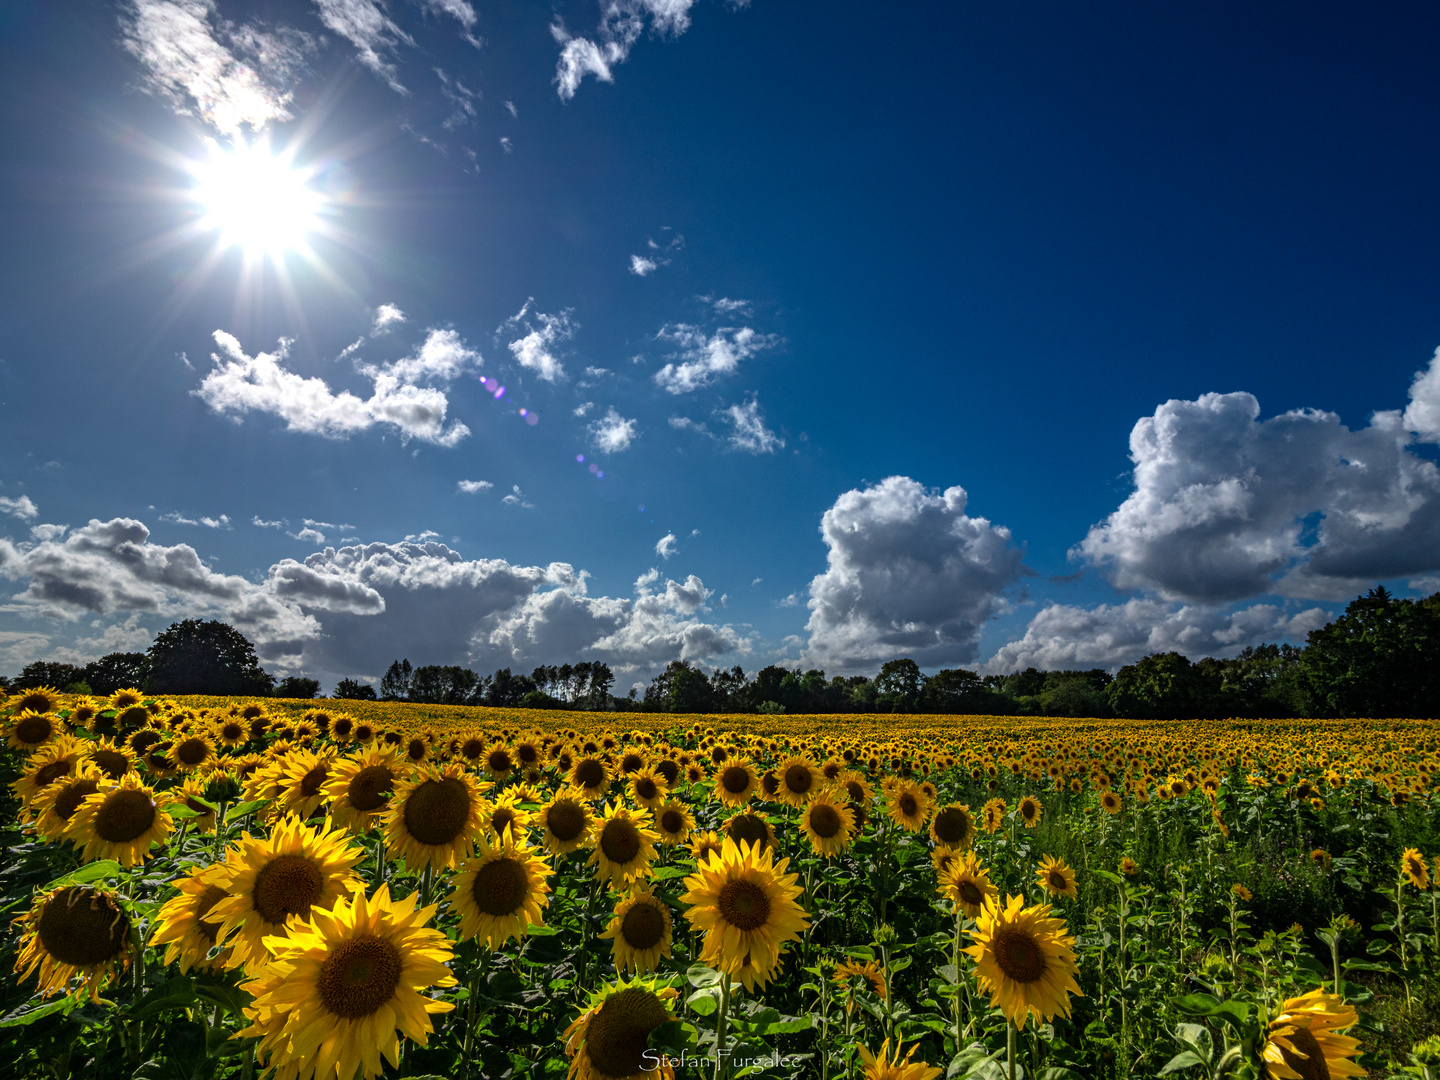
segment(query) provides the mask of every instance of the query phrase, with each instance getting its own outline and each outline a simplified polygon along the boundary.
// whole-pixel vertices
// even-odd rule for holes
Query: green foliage
[[[171,626],[156,637],[146,654],[145,692],[155,694],[269,695],[275,680],[260,667],[253,644],[233,627],[215,620],[188,619]]]

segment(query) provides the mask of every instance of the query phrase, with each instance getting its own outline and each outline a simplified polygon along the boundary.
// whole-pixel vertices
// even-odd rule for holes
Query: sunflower
[[[197,776],[190,776],[179,787],[170,789],[166,793],[172,800],[166,808],[184,807],[194,812],[196,816],[188,820],[194,831],[201,833],[215,833],[218,816],[218,808],[205,801],[204,796],[207,785],[204,778]]]
[[[955,801],[936,812],[930,823],[930,835],[935,844],[964,852],[973,842],[977,831],[974,819],[967,805]]]
[[[542,910],[547,906],[550,886],[545,882],[552,870],[545,858],[508,828],[493,842],[488,834],[479,838],[475,854],[461,865],[451,905],[461,915],[460,932],[462,939],[477,937],[493,951],[512,939],[520,940],[526,936],[530,926],[543,926]]]
[[[492,785],[476,781],[459,763],[442,767],[423,766],[408,779],[399,782],[384,819],[387,849],[392,857],[403,857],[408,867],[415,870],[428,865],[438,871],[454,866],[468,855],[475,841],[485,830],[484,794]]]
[[[971,851],[956,858],[938,877],[937,892],[949,900],[968,917],[976,918],[992,898],[998,898],[998,891],[975,852]]]
[[[825,779],[820,771],[807,757],[793,755],[784,759],[776,766],[775,773],[779,782],[776,797],[782,802],[791,806],[802,807],[816,794]]]
[[[668,796],[668,784],[660,774],[647,766],[630,773],[630,787],[631,795],[636,804],[643,806],[654,812],[664,803]]]
[[[399,1034],[424,1046],[433,1028],[429,1014],[448,1012],[455,1006],[422,993],[429,986],[449,987],[457,984],[447,965],[454,955],[443,934],[424,925],[434,915],[434,906],[416,910],[417,896],[394,902],[383,884],[368,901],[362,891],[293,923],[287,939],[272,939],[276,955],[241,986],[254,1000],[245,1013],[253,1023],[239,1035],[259,1035],[259,1057],[279,1075],[300,1080],[361,1077],[370,1080],[383,1072],[382,1057],[399,1067]]]
[[[1137,862],[1129,856],[1125,856],[1120,860],[1119,869],[1124,876],[1133,878],[1140,873],[1141,868]]]
[[[1402,854],[1400,871],[1402,879],[1406,880],[1418,890],[1428,889],[1430,885],[1430,877],[1426,859],[1417,848],[1407,848]]]
[[[1032,796],[1025,796],[1020,802],[1017,809],[1021,820],[1027,828],[1032,828],[1038,825],[1042,817],[1043,809],[1039,800]]]
[[[1270,1080],[1329,1080],[1333,1077],[1364,1076],[1367,1071],[1351,1060],[1360,1050],[1359,1040],[1339,1033],[1357,1023],[1357,1013],[1338,995],[1326,993],[1322,986],[1299,997],[1284,1001],[1280,1016],[1270,1022],[1262,1054]]]
[[[716,770],[715,777],[714,797],[726,807],[737,808],[744,806],[754,795],[760,784],[760,777],[757,771],[745,758],[737,756],[724,761]]]
[[[327,803],[334,822],[357,836],[364,836],[388,808],[397,781],[402,774],[403,768],[395,751],[382,749],[364,749],[331,762],[321,790],[323,802]]]
[[[1082,995],[1075,978],[1079,973],[1073,950],[1074,939],[1066,934],[1065,921],[1051,917],[1048,903],[1026,908],[1023,896],[1011,896],[1003,906],[997,897],[987,902],[971,935],[976,943],[963,950],[975,959],[977,981],[991,993],[991,1007],[998,1007],[1020,1029],[1031,1015],[1046,1023],[1058,1012],[1070,1016],[1069,994]]]
[[[181,974],[187,973],[192,966],[203,969],[223,966],[222,958],[209,959],[209,953],[218,944],[220,925],[210,915],[214,905],[228,895],[218,881],[226,873],[222,865],[193,868],[189,874],[175,883],[180,890],[180,894],[167,901],[159,910],[156,928],[149,941],[153,946],[167,945],[163,961],[167,965],[178,960]]]
[[[1002,827],[1004,818],[1007,811],[1007,805],[1003,799],[997,797],[989,799],[984,805],[981,814],[984,831],[988,834],[992,834],[996,832]]]
[[[830,791],[820,791],[801,813],[800,824],[816,853],[827,858],[834,857],[848,848],[856,831],[854,810],[847,804],[838,801]]]
[[[61,703],[61,693],[53,687],[43,686],[25,690],[17,697],[6,703],[6,707],[15,715],[25,712],[52,713]]]
[[[187,771],[203,766],[214,759],[216,752],[213,740],[208,733],[200,730],[177,735],[166,755],[176,768]]]
[[[605,763],[596,757],[588,756],[577,759],[571,771],[570,783],[583,791],[586,800],[598,800],[603,798],[609,787],[610,775]]]
[[[893,784],[889,792],[888,815],[893,822],[909,832],[918,832],[924,825],[929,815],[931,804],[919,786],[903,781],[899,781]]]
[[[523,837],[531,825],[532,815],[520,805],[525,793],[518,788],[506,792],[493,802],[486,802],[482,811],[488,829],[498,837],[502,836],[508,830]]]
[[[717,854],[723,850],[724,838],[715,832],[706,830],[692,833],[690,839],[689,845],[691,856],[698,865],[704,865],[712,853]]]
[[[155,841],[164,842],[174,826],[171,817],[157,802],[154,791],[134,775],[127,775],[118,782],[101,782],[95,792],[84,797],[69,819],[63,837],[80,847],[82,862],[113,858],[127,868],[144,861]]]
[[[43,997],[63,992],[72,978],[79,976],[84,980],[79,990],[98,1001],[100,991],[109,979],[128,965],[131,953],[130,920],[115,894],[87,886],[71,886],[54,889],[36,899],[22,921],[25,927],[14,969],[22,982],[38,969],[37,993]]]
[[[849,960],[836,966],[831,980],[845,990],[847,1012],[852,1008],[854,1001],[854,989],[857,980],[863,980],[858,984],[863,986],[867,980],[877,996],[885,1000],[889,1000],[889,988],[885,970],[874,960],[870,959],[862,963],[855,960]]]
[[[498,783],[503,783],[516,768],[516,760],[506,745],[502,743],[490,747],[483,755],[481,762],[485,773],[493,780]]]
[[[724,824],[725,835],[737,843],[750,843],[758,845],[763,851],[775,848],[776,836],[773,825],[765,815],[757,811],[747,811],[730,817]]]
[[[642,809],[633,810],[616,803],[607,807],[595,830],[595,847],[586,863],[595,866],[597,880],[607,880],[618,889],[623,889],[632,882],[647,875],[649,867],[656,854],[655,845],[661,837],[649,827],[652,823],[649,811]]]
[[[637,885],[618,902],[606,931],[598,936],[603,939],[613,939],[612,957],[618,971],[653,972],[658,968],[661,958],[671,956],[673,925],[668,905],[654,896],[647,885]]]
[[[330,753],[316,753],[304,749],[291,752],[285,760],[279,780],[280,787],[279,798],[284,812],[306,820],[326,803],[325,785],[333,763]]]
[[[838,775],[837,784],[844,789],[849,803],[855,814],[856,831],[861,832],[867,820],[869,809],[873,800],[873,789],[869,782],[859,773],[853,770],[848,770]]]
[[[233,953],[226,966],[244,966],[249,971],[269,961],[268,946],[287,935],[287,922],[292,916],[309,917],[313,908],[328,908],[344,895],[364,888],[352,870],[365,853],[359,848],[348,844],[343,830],[331,829],[329,821],[316,829],[295,818],[281,818],[266,838],[244,837],[230,846],[215,882],[229,894],[211,908],[211,921],[219,923],[222,940],[235,932]]]
[[[44,713],[33,710],[26,710],[13,715],[6,729],[8,746],[13,749],[27,752],[35,750],[52,740],[61,733],[62,727],[58,718],[48,713]]]
[[[888,1038],[882,1045],[879,1055],[874,1057],[863,1044],[857,1044],[856,1048],[864,1064],[864,1080],[933,1080],[944,1071],[938,1066],[932,1066],[925,1062],[912,1060],[919,1044],[912,1047],[902,1060],[900,1056],[901,1048],[898,1040],[892,1057],[890,1053],[890,1043]]]
[[[1073,900],[1078,898],[1075,871],[1066,864],[1064,860],[1045,855],[1036,871],[1038,883],[1052,896],[1058,896]]]
[[[118,780],[136,767],[136,757],[127,747],[108,738],[101,737],[88,744],[87,749],[91,761],[104,773],[113,780]]]
[[[798,940],[809,924],[806,913],[795,900],[803,892],[794,873],[786,873],[789,859],[774,862],[772,849],[726,839],[720,854],[712,853],[684,883],[687,890],[680,899],[689,906],[686,916],[695,928],[706,932],[699,961],[740,978],[748,991],[768,981],[778,966],[781,948],[786,942]]]
[[[85,758],[85,745],[83,741],[70,735],[61,735],[54,741],[42,746],[29,756],[21,770],[20,777],[9,785],[27,810],[37,796],[46,788],[57,781],[74,773]]]
[[[663,804],[656,813],[655,826],[665,846],[676,846],[685,843],[695,825],[694,817],[685,803],[672,799]]]
[[[570,1060],[567,1080],[674,1080],[674,1070],[667,1055],[646,1052],[651,1033],[660,1026],[676,1019],[670,1007],[678,997],[678,991],[655,980],[636,977],[633,981],[620,980],[591,994],[588,1007],[564,1030],[565,1051]]]
[[[1123,808],[1123,800],[1119,793],[1112,790],[1106,790],[1101,793],[1100,804],[1102,809],[1107,813],[1112,815],[1119,814]]]
[[[534,825],[542,831],[542,845],[553,855],[567,854],[591,843],[594,824],[594,817],[583,790],[571,787],[557,791],[550,800],[536,815]]]

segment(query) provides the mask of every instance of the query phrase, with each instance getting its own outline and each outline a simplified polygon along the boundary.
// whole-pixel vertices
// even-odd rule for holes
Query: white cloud
[[[612,374],[611,370],[603,367],[587,366],[584,370],[587,378],[598,379]]]
[[[396,428],[406,442],[412,438],[450,448],[469,435],[468,427],[456,420],[446,427],[448,399],[442,389],[417,383],[448,382],[480,362],[479,354],[468,349],[453,330],[431,330],[418,351],[388,366],[361,366],[360,371],[374,381],[372,396],[366,401],[345,390],[337,394],[319,377],[305,378],[284,367],[291,341],[282,338],[276,351],[248,357],[232,334],[216,330],[214,337],[222,352],[212,355],[215,366],[194,393],[216,412],[238,418],[246,412],[272,413],[285,420],[289,430],[339,439],[382,423]]]
[[[655,553],[661,557],[667,560],[677,551],[677,539],[673,533],[668,533],[658,541],[655,546]]]
[[[623,418],[612,405],[603,417],[598,418],[590,423],[587,428],[591,444],[598,452],[610,454],[624,452],[638,436],[638,420]]]
[[[466,0],[423,0],[425,7],[439,14],[447,15],[457,20],[468,30],[473,30],[478,18],[473,6]]]
[[[514,147],[511,139],[507,136],[501,136],[498,141],[504,153],[509,154],[513,153]]]
[[[1416,373],[1409,391],[1410,401],[1404,413],[1403,420],[1405,428],[1416,433],[1421,442],[1440,443],[1440,348],[1437,348],[1427,369]]]
[[[631,49],[644,30],[648,15],[652,31],[658,35],[681,35],[690,25],[689,11],[695,0],[605,0],[601,22],[596,32],[598,42],[570,36],[558,20],[551,25],[552,35],[562,48],[554,82],[563,101],[572,98],[585,75],[593,75],[601,82],[613,82],[612,68],[627,59]]]
[[[1075,553],[1105,568],[1116,587],[1149,589],[1166,599],[1215,604],[1267,593],[1326,600],[1345,599],[1383,579],[1412,576],[1440,568],[1440,469],[1414,452],[1411,427],[1429,439],[1436,414],[1432,397],[1440,380],[1433,362],[1430,371],[1416,377],[1408,410],[1375,412],[1367,427],[1351,432],[1334,413],[1300,409],[1261,421],[1259,402],[1249,393],[1207,394],[1194,401],[1171,400],[1137,423],[1129,437],[1135,490],[1105,521],[1093,526]]]
[[[533,509],[534,505],[526,500],[521,489],[518,484],[512,486],[512,492],[503,497],[502,501],[505,505],[518,506],[524,509]]]
[[[295,533],[288,533],[291,537],[306,543],[317,545],[326,543],[326,535],[313,527],[306,527]]]
[[[715,437],[703,422],[696,421],[690,418],[676,415],[668,417],[668,424],[672,429],[693,431],[698,434],[713,438]]]
[[[655,271],[658,265],[654,259],[632,254],[630,258],[630,272],[635,275],[643,277]]]
[[[492,482],[481,480],[463,480],[457,481],[457,489],[461,492],[468,494],[474,494],[492,489],[494,486]]]
[[[723,411],[722,415],[728,419],[732,426],[732,431],[726,442],[731,448],[755,454],[772,453],[785,446],[785,441],[765,426],[758,407],[758,399],[752,398],[743,405],[736,404]]]
[[[504,106],[513,118],[518,118],[518,110],[512,100],[506,100],[503,102]]]
[[[523,336],[510,342],[508,348],[522,367],[535,371],[540,378],[553,383],[566,378],[563,366],[552,350],[557,342],[572,339],[577,328],[569,309],[553,315],[536,311],[531,317],[530,310],[533,301],[531,297],[518,313],[505,321],[496,333],[502,333],[520,328],[529,331]]]
[[[262,519],[257,515],[252,517],[252,525],[257,527],[278,529],[282,528],[287,523],[282,519],[270,521]]]
[[[633,275],[644,277],[652,273],[659,267],[668,266],[671,262],[673,253],[684,248],[684,236],[677,233],[663,246],[651,238],[647,242],[650,255],[632,255],[630,259],[630,271]]]
[[[594,403],[588,401],[582,403],[572,410],[572,415],[578,418],[584,418],[594,407]]]
[[[707,296],[700,298],[712,305],[716,312],[723,315],[738,312],[745,315],[750,315],[752,306],[750,301],[725,298],[717,298],[713,299]]]
[[[0,497],[0,512],[24,520],[29,520],[38,516],[38,508],[28,495],[22,495],[17,498]]]
[[[398,80],[393,62],[385,58],[400,44],[414,45],[414,41],[385,14],[384,5],[373,0],[313,0],[321,20],[327,28],[349,41],[355,48],[360,62],[386,81],[398,93],[408,95],[408,91]]]
[[[685,323],[664,326],[656,338],[670,342],[677,346],[676,360],[667,364],[654,375],[655,382],[672,394],[683,394],[707,385],[717,377],[734,372],[741,361],[774,344],[775,339],[768,335],[763,335],[748,327],[721,329],[708,336],[699,328]]]
[[[451,77],[440,68],[436,68],[435,72],[441,83],[442,94],[453,106],[452,114],[441,123],[446,130],[454,130],[466,124],[477,115],[475,103],[479,95],[464,85],[460,79]]]
[[[288,121],[296,73],[315,46],[312,38],[292,29],[263,30],[255,24],[237,25],[221,19],[213,0],[130,0],[120,20],[124,46],[145,68],[143,88],[169,100],[178,113],[197,115],[222,133],[235,135],[243,125],[257,131],[271,121]]]
[[[191,526],[201,526],[214,529],[228,529],[233,528],[227,515],[221,514],[218,518],[214,517],[204,516],[197,518],[187,518],[177,512],[169,512],[161,515],[160,520],[170,523]]]
[[[775,603],[781,608],[798,607],[800,602],[798,593],[793,592]]]
[[[376,310],[372,332],[372,336],[385,332],[393,325],[406,322],[407,318],[404,312],[396,305],[389,303],[383,303]]]
[[[1002,591],[1020,577],[1022,553],[1013,543],[1008,529],[966,514],[967,493],[957,485],[942,492],[928,490],[910,477],[893,476],[871,487],[844,492],[822,517],[821,533],[829,549],[827,570],[811,581],[805,662],[842,670],[871,670],[876,662],[908,655],[923,666],[966,664],[976,656],[980,628],[995,610]]]
[[[1233,656],[1247,646],[1287,639],[1302,640],[1309,631],[1325,625],[1330,616],[1317,607],[1288,616],[1280,606],[1257,604],[1234,612],[1211,606],[1176,605],[1137,597],[1117,605],[1102,604],[1090,609],[1051,603],[1032,618],[1022,638],[1002,646],[984,665],[985,672],[1001,674],[1032,666],[1045,670],[1103,667],[1112,670],[1153,653],[1176,651],[1196,659],[1206,656]]]

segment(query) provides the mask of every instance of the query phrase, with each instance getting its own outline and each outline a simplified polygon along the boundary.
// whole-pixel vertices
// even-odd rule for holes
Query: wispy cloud
[[[757,398],[752,398],[744,404],[732,405],[720,414],[731,423],[732,430],[726,441],[730,448],[754,454],[772,453],[785,446],[785,441],[766,426],[760,413]]]
[[[382,4],[372,0],[314,0],[320,19],[326,27],[352,44],[361,63],[387,82],[392,89],[401,94],[410,93],[399,81],[393,62],[388,58],[399,44],[414,45],[414,40],[389,18]]]
[[[592,446],[599,452],[609,454],[620,453],[627,449],[638,436],[638,420],[623,418],[612,405],[603,416],[590,423],[587,429]]]
[[[505,505],[514,506],[518,506],[524,509],[533,509],[534,505],[526,500],[521,488],[517,485],[512,485],[512,491],[501,500]]]
[[[673,533],[668,533],[658,541],[655,546],[655,553],[661,557],[668,560],[673,555],[677,549],[677,539]]]
[[[687,324],[674,324],[663,327],[657,335],[657,340],[668,341],[678,348],[673,360],[654,374],[654,381],[668,392],[678,395],[690,392],[710,384],[718,377],[732,373],[737,369],[741,361],[774,344],[773,336],[761,334],[749,327],[723,328],[708,336],[701,328]]]
[[[492,482],[481,480],[468,480],[462,479],[457,482],[457,489],[461,492],[468,494],[474,494],[490,490],[494,487]]]
[[[0,497],[0,512],[25,520],[30,520],[36,517],[39,513],[37,505],[32,501],[28,495],[22,495],[17,498]]]
[[[663,247],[652,238],[647,241],[648,252],[644,255],[631,255],[630,260],[630,272],[637,276],[646,277],[660,267],[669,265],[672,260],[672,254],[682,249],[684,245],[684,236],[676,233]]]
[[[609,0],[603,6],[602,18],[594,38],[572,37],[558,19],[551,26],[551,34],[562,49],[554,81],[561,100],[567,100],[573,97],[585,76],[592,75],[602,82],[613,82],[613,67],[624,62],[645,28],[648,16],[651,31],[660,36],[679,36],[690,26],[689,11],[695,0]]]
[[[557,343],[572,338],[577,327],[568,308],[557,314],[547,314],[539,311],[531,312],[533,298],[529,298],[518,313],[505,321],[497,330],[497,334],[506,334],[525,329],[526,334],[508,344],[509,350],[521,366],[534,371],[543,380],[554,383],[566,378],[565,368],[552,349]]]
[[[177,512],[169,512],[161,515],[160,520],[170,523],[191,526],[197,526],[215,529],[232,529],[228,515],[222,514],[217,517],[203,516],[196,518],[188,518]]]

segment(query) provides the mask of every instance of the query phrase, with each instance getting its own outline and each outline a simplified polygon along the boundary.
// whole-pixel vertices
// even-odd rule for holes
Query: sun
[[[218,234],[221,247],[241,247],[249,257],[266,256],[278,259],[290,252],[306,250],[308,236],[319,227],[325,196],[311,186],[312,172],[296,166],[290,153],[273,153],[267,139],[249,143],[237,137],[229,147],[208,140],[208,156],[190,167],[194,183],[191,194],[202,210],[200,229]]]

